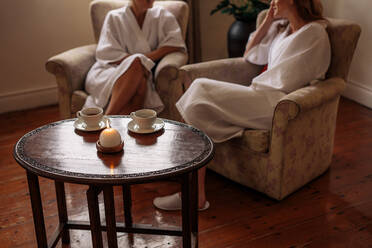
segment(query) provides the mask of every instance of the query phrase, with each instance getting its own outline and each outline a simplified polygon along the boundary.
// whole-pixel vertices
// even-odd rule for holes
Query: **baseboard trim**
[[[49,86],[51,87],[36,88],[36,89],[20,91],[0,95],[0,113],[4,113],[9,112],[21,110],[30,109],[42,106],[52,105],[57,103],[57,86]]]
[[[367,107],[372,109],[372,89],[371,89],[367,87],[363,84],[350,80],[347,83],[347,84],[346,88],[342,95],[345,97],[357,102]]]

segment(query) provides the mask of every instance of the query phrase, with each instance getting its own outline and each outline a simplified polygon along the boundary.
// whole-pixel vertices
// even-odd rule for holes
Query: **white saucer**
[[[140,129],[138,125],[132,120],[128,123],[128,128],[131,132],[143,134],[156,132],[160,130],[164,127],[165,124],[163,120],[158,118],[157,118],[155,122],[152,127],[153,128],[147,129]]]
[[[98,126],[94,127],[87,127],[86,123],[81,119],[78,118],[74,123],[74,127],[78,130],[83,131],[96,131],[101,130],[105,128],[106,128],[106,122],[108,119],[109,123],[111,123],[110,119],[108,117],[104,116],[100,122],[99,121]]]

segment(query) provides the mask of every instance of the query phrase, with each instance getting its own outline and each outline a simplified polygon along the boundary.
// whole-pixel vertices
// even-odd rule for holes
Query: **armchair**
[[[295,91],[282,98],[275,108],[271,130],[257,130],[247,129],[242,137],[233,139],[216,145],[215,155],[208,167],[218,173],[232,180],[261,192],[277,200],[282,199],[323,173],[329,168],[332,158],[338,104],[340,95],[344,88],[353,54],[355,50],[361,31],[359,25],[345,20],[329,19],[328,31],[332,49],[331,64],[324,81],[319,81],[314,84]],[[195,78],[204,77],[246,85],[261,71],[262,67],[245,62],[243,58],[233,58],[188,65],[181,67],[178,78],[172,84],[176,90],[172,93],[174,99],[179,99]],[[170,111],[173,119],[182,120],[173,102]],[[265,13],[261,13],[258,17],[257,24],[262,20]]]
[[[70,118],[74,116],[76,112],[80,110],[84,104],[87,97],[88,96],[84,89],[85,79],[90,68],[95,62],[95,58],[96,44],[91,44],[66,51],[50,58],[46,63],[46,67],[47,71],[55,75],[58,87],[58,96],[60,115],[62,119]],[[160,116],[162,117],[169,118],[169,111],[167,107],[169,104],[169,98],[167,89],[173,87],[168,83],[177,77],[178,68],[186,63],[189,57],[185,54],[180,52],[176,52],[167,55],[159,62],[155,72],[155,84],[160,96],[164,103],[165,107]],[[105,0],[95,0],[90,5],[90,11],[93,29],[96,42],[98,42],[101,29],[106,15],[110,10],[122,7],[129,4],[131,1]],[[189,13],[188,5],[184,2],[180,1],[155,1],[154,6],[162,6],[173,14],[176,18],[181,28],[183,36],[185,39]]]

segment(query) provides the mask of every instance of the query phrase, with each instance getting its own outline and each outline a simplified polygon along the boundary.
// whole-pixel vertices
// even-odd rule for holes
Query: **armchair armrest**
[[[96,44],[79,47],[72,49],[57,55],[49,59],[46,63],[46,67],[47,71],[55,75],[58,88],[58,96],[60,115],[61,119],[71,118],[72,111],[71,106],[71,96],[73,91],[83,89],[84,85],[85,78],[90,68],[95,62],[95,56]]]
[[[172,77],[168,79],[172,80],[176,79],[178,73],[178,69],[182,66],[186,64],[188,59],[188,55],[186,53],[178,52],[174,52],[167,55],[163,58],[162,58],[157,66],[155,73],[155,80],[157,80],[159,76],[162,76],[159,74],[162,74],[163,70],[169,70],[169,72],[167,72],[167,76],[168,76]]]
[[[326,110],[328,118],[330,114],[334,116],[329,119],[337,120],[336,118],[338,99],[345,86],[344,80],[340,78],[331,78],[324,81],[319,81],[313,85],[308,86],[297,90],[283,97],[277,105],[274,112],[271,135],[270,148],[269,148],[271,155],[277,159],[277,161],[281,161],[284,159],[283,154],[283,147],[288,147],[288,143],[285,134],[292,136],[308,129],[302,128],[309,124],[309,118],[314,117],[314,119],[320,126],[319,122],[324,122],[321,115],[316,111],[312,113],[308,113],[317,108]],[[334,125],[329,122],[329,130],[333,130]],[[292,128],[288,129],[289,123],[292,123]],[[318,124],[312,124],[316,126]],[[327,142],[334,139],[330,139]]]
[[[187,65],[180,68],[180,75],[183,79],[184,88],[187,89],[193,81],[197,78],[204,77],[212,79],[224,81],[246,85],[249,85],[254,77],[260,73],[262,66],[252,64],[246,61],[242,58],[230,58],[228,59],[224,59],[212,61],[193,64]]]
[[[297,111],[289,111],[293,114],[289,118],[291,119],[295,118],[299,113],[312,109],[339,96],[344,89],[346,84],[342,78],[338,78],[334,77],[323,81],[319,81],[314,84],[297,90],[285,96],[278,104],[279,105],[290,102],[296,106]]]
[[[58,87],[62,90],[66,91],[70,93],[75,90],[82,89],[84,85],[84,81],[87,73],[95,61],[96,44],[93,44],[72,49],[52,57],[46,62],[46,67],[47,71],[51,73],[56,75]]]
[[[165,107],[160,117],[174,119],[179,117],[175,117],[178,113],[175,107],[175,103],[180,97],[183,93],[183,91],[180,83],[176,80],[179,72],[179,68],[187,63],[188,58],[187,54],[180,52],[175,52],[169,54],[162,59],[159,63],[156,69],[155,76],[156,88],[159,95],[163,102]]]

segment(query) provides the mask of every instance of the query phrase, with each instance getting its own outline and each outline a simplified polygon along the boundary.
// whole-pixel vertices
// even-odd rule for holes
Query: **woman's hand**
[[[263,22],[263,23],[267,24],[271,24],[275,19],[274,14],[274,0],[272,0],[270,4],[270,7]]]
[[[271,25],[275,19],[274,14],[274,0],[272,0],[268,11],[265,18],[258,28],[257,29],[254,36],[249,41],[246,46],[246,49],[243,56],[246,56],[249,51],[255,46],[259,43],[260,43],[267,33]]]

